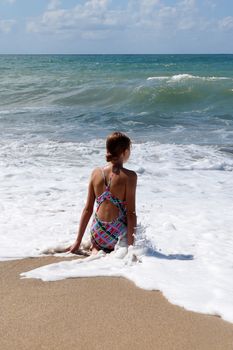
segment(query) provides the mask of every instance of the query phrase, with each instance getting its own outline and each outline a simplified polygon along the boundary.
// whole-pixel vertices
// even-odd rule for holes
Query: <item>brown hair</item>
[[[106,150],[107,152],[106,157],[106,161],[109,162],[117,162],[122,153],[128,149],[130,149],[131,143],[131,141],[129,137],[121,132],[114,132],[108,136],[106,142]]]

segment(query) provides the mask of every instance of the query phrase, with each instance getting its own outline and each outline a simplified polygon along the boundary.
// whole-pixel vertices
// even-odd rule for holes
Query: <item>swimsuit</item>
[[[125,206],[126,202],[119,199],[113,195],[110,191],[111,180],[113,175],[110,177],[108,185],[106,182],[106,178],[103,169],[101,168],[102,173],[104,181],[106,188],[104,192],[99,196],[96,199],[97,204],[97,208],[95,214],[94,219],[91,226],[91,242],[96,245],[99,249],[104,251],[108,253],[114,250],[114,248],[119,239],[127,235],[127,221],[126,210]],[[100,220],[97,215],[100,205],[106,200],[108,200],[116,206],[119,210],[119,214],[117,218],[112,221],[108,222]]]

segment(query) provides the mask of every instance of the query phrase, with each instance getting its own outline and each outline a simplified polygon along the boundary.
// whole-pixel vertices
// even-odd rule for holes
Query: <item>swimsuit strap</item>
[[[104,172],[104,168],[103,167],[99,169],[101,169],[101,170],[104,181],[104,182],[106,189],[107,190],[109,191],[110,190],[110,186],[111,184],[112,178],[114,174],[112,173],[109,179],[109,181],[107,184],[107,180]]]
[[[104,181],[105,186],[107,187],[105,174],[103,168],[102,167],[100,168],[101,170]]]
[[[106,188],[109,190],[110,190],[110,189],[112,178],[114,174],[112,173],[109,179],[109,181]]]

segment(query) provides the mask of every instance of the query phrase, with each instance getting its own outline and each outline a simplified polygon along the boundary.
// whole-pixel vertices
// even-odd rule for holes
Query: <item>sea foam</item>
[[[138,287],[150,290],[160,290],[171,302],[184,307],[189,310],[220,315],[223,319],[233,322],[233,283],[231,279],[233,262],[232,257],[233,242],[232,235],[233,188],[232,175],[233,158],[230,153],[222,151],[216,146],[161,144],[157,142],[134,143],[131,160],[128,165],[138,173],[137,205],[138,225],[135,247],[130,253],[120,247],[117,251],[105,256],[100,253],[96,258],[90,257],[80,260],[68,261],[50,265],[22,274],[22,277],[39,278],[45,281],[84,276],[122,276],[134,282]],[[81,211],[85,202],[87,183],[90,173],[90,168],[102,163],[104,156],[104,143],[100,139],[89,143],[62,143],[50,142],[49,144],[33,145],[25,149],[27,162],[21,167],[20,153],[16,146],[14,159],[9,160],[9,166],[0,176],[8,179],[8,185],[4,187],[1,211],[3,215],[1,222],[2,242],[0,249],[1,260],[31,256],[43,256],[46,250],[57,246],[66,247],[74,241]],[[89,227],[84,235],[84,240],[89,239]],[[13,157],[6,149],[6,155]]]
[[[147,78],[147,80],[166,80],[169,82],[178,82],[188,80],[198,80],[209,81],[228,80],[233,80],[232,78],[228,77],[207,76],[198,76],[190,74],[184,73],[186,74],[178,74],[170,76],[152,76]]]

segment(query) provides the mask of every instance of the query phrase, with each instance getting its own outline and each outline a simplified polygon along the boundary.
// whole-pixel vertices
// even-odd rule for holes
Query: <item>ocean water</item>
[[[0,176],[1,183],[0,220],[0,260],[6,260],[42,256],[47,250],[73,243],[86,195],[88,179],[93,168],[105,164],[105,138],[112,131],[121,130],[127,133],[133,140],[132,154],[127,166],[138,173],[137,204],[138,227],[135,248],[128,252],[123,246],[110,254],[53,264],[24,273],[20,277],[39,278],[45,281],[84,276],[124,276],[141,288],[161,291],[169,301],[190,310],[217,315],[233,323],[233,172],[233,55],[1,55],[0,60]],[[83,240],[89,240],[88,228]]]

